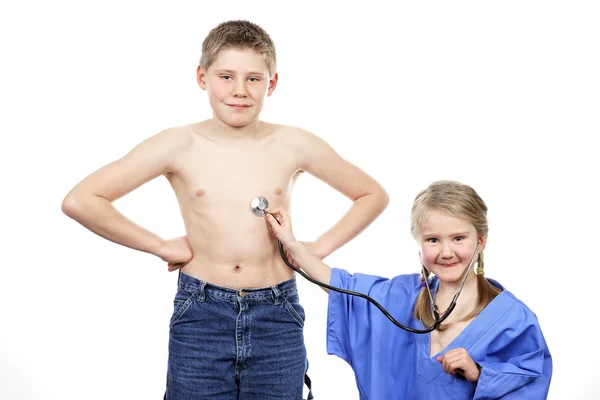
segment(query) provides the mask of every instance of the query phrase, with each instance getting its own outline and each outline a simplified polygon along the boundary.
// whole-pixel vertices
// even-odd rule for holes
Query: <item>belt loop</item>
[[[196,294],[198,301],[203,302],[205,301],[205,296],[206,298],[205,292],[205,288],[207,284],[208,283],[204,281],[200,281],[200,285]]]
[[[272,296],[274,301],[274,305],[279,305],[281,302],[281,293],[277,285],[273,285],[271,288],[272,292]]]

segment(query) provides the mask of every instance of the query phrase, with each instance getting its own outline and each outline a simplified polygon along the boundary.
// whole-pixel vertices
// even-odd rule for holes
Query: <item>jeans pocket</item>
[[[195,298],[195,296],[185,290],[180,288],[178,290],[173,302],[174,302],[173,312],[171,318],[169,325],[171,326],[181,318],[181,317],[193,302]]]
[[[296,298],[286,299],[288,298],[283,298],[282,301],[283,307],[286,311],[288,315],[290,315],[302,328],[304,325],[305,317],[305,313],[303,308],[297,300],[297,295]]]

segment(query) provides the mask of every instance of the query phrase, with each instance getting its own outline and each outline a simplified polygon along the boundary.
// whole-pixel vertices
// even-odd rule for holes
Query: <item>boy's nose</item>
[[[235,86],[234,91],[234,96],[239,97],[245,97],[247,93],[246,90],[245,86],[243,83],[239,83]]]

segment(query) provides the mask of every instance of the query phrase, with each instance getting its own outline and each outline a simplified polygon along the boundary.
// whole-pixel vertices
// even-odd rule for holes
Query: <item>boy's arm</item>
[[[155,234],[130,221],[113,206],[111,203],[158,176],[173,172],[173,162],[178,155],[189,146],[192,139],[186,132],[175,129],[164,131],[145,140],[120,159],[101,168],[84,179],[69,192],[62,203],[62,211],[91,231],[104,238],[127,247],[146,252],[162,257],[165,250],[165,241]]]
[[[358,235],[380,215],[388,205],[389,199],[385,190],[378,182],[358,167],[341,157],[333,148],[320,138],[307,132],[301,131],[300,150],[300,159],[301,167],[307,172],[331,186],[353,201],[352,206],[334,226],[317,239],[314,250],[316,255],[323,258],[338,249]]]

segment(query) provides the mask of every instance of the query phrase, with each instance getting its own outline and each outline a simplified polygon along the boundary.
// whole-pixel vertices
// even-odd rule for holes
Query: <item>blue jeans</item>
[[[180,272],[177,293],[174,300],[174,310],[170,323],[169,351],[166,400],[198,400],[202,399],[221,400],[302,400],[304,377],[308,366],[303,334],[304,311],[299,302],[295,278],[268,288],[237,290],[215,286]]]

